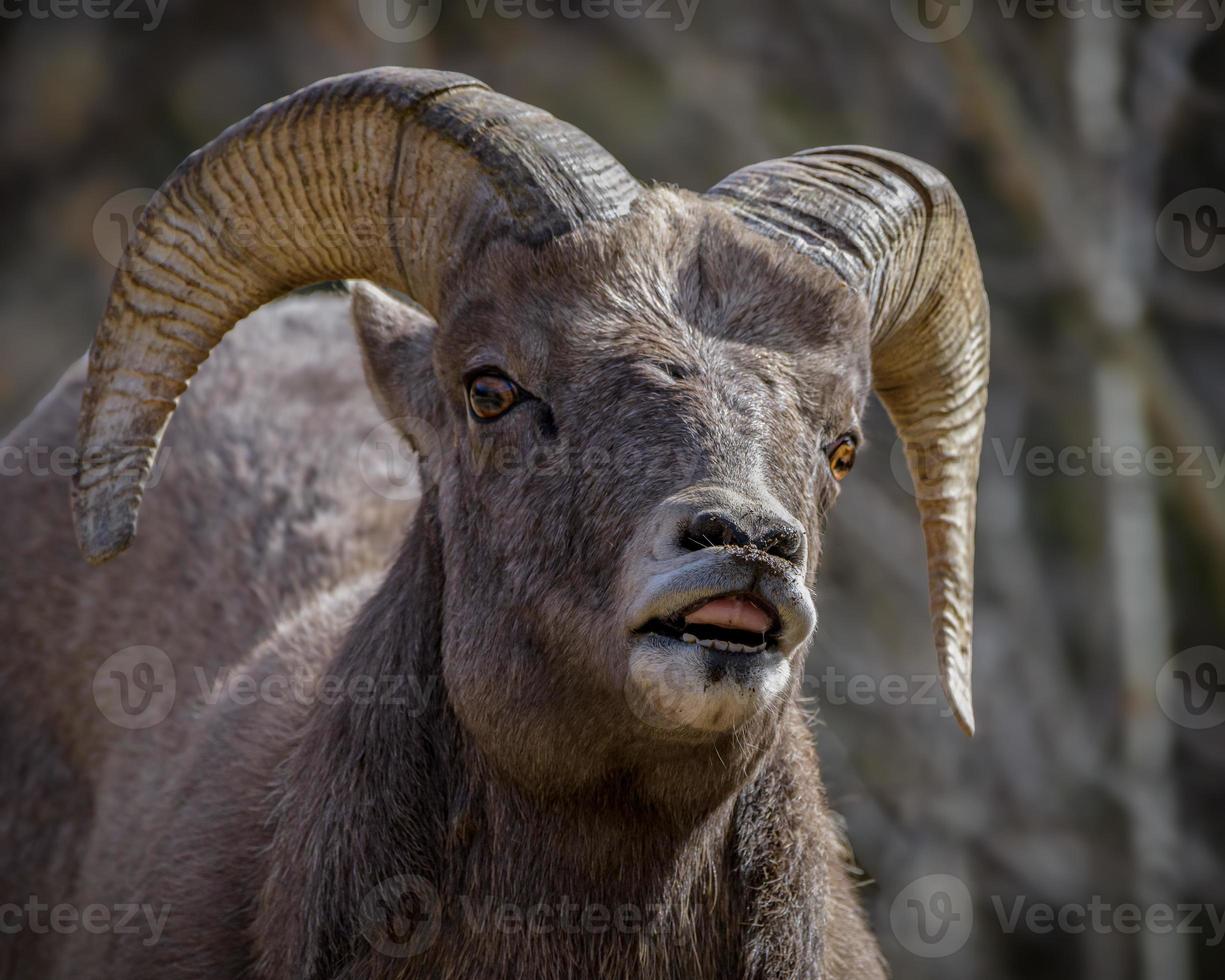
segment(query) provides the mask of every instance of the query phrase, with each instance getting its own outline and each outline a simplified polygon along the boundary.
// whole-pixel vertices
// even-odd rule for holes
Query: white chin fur
[[[708,733],[728,731],[778,703],[787,691],[791,676],[791,662],[781,654],[731,655],[721,662],[732,665],[712,674],[709,650],[699,645],[652,637],[637,643],[631,653],[625,691],[631,710],[648,725],[663,730],[686,730]]]

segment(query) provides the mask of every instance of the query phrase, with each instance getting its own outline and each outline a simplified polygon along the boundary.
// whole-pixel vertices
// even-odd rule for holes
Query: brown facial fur
[[[444,671],[458,711],[485,750],[519,780],[556,789],[588,785],[624,768],[650,774],[661,752],[670,759],[662,795],[676,802],[679,775],[692,774],[697,797],[731,790],[710,772],[738,759],[744,746],[770,741],[775,723],[769,717],[680,759],[626,708],[624,582],[637,542],[627,542],[661,500],[697,482],[738,487],[754,477],[808,528],[809,566],[816,568],[821,517],[837,492],[822,447],[856,423],[869,386],[866,330],[859,304],[834,277],[763,242],[713,208],[665,191],[639,202],[632,220],[533,252],[514,246],[489,256],[449,306],[433,350],[433,375],[447,407],[436,415],[441,449],[435,471],[448,584]],[[467,369],[495,365],[537,397],[492,424],[467,418],[462,380]],[[532,731],[559,732],[542,748]]]
[[[833,277],[688,195],[659,190],[643,196],[628,219],[586,228],[541,247],[497,244],[463,282],[450,283],[439,327],[417,311],[358,294],[358,332],[375,398],[425,452],[426,492],[400,552],[377,589],[372,576],[387,558],[386,525],[405,520],[409,508],[385,505],[348,478],[304,492],[310,470],[282,464],[288,439],[234,408],[236,435],[207,413],[176,415],[176,427],[199,443],[248,439],[245,468],[189,453],[148,499],[211,492],[213,514],[252,493],[303,503],[305,528],[330,520],[339,530],[272,552],[239,540],[237,565],[220,580],[199,581],[183,559],[181,514],[151,506],[134,551],[100,573],[73,566],[61,576],[76,631],[126,610],[127,630],[107,634],[112,650],[86,639],[65,645],[50,614],[13,669],[84,677],[44,719],[2,787],[24,786],[21,824],[66,820],[74,795],[87,797],[95,815],[61,878],[35,884],[80,901],[130,899],[171,904],[165,937],[154,947],[109,936],[38,951],[47,975],[467,978],[478,977],[882,977],[882,968],[855,901],[803,716],[790,698],[730,734],[679,742],[637,718],[623,696],[630,639],[626,613],[643,542],[638,532],[660,502],[696,483],[763,490],[805,526],[807,580],[816,573],[822,520],[837,493],[822,447],[856,424],[869,388],[867,326],[859,302]],[[344,697],[333,703],[179,708],[149,736],[82,731],[92,670],[117,646],[138,641],[170,647],[186,688],[193,666],[242,663],[257,674],[294,668],[337,679],[412,676],[434,692],[415,712]],[[410,957],[373,949],[363,905],[373,888],[401,875],[423,883],[437,900],[437,935]],[[589,929],[529,936],[471,922],[472,905],[557,906],[566,899],[585,907],[631,907],[652,921],[652,930]],[[299,366],[274,391],[310,417],[296,438],[312,440],[340,475],[352,469],[353,417],[375,422],[347,393],[311,417],[310,366]],[[473,422],[464,409],[464,372],[495,364],[536,397],[489,426]],[[276,326],[291,304],[261,313],[240,386],[223,394],[238,407],[269,377],[259,372],[301,336]],[[218,633],[203,613],[139,619],[140,599],[161,577],[167,607],[177,589],[221,610],[236,629]],[[335,301],[298,302],[293,315],[319,310],[319,354],[355,376],[356,359],[336,332]],[[64,525],[57,554],[72,546],[65,516],[24,480],[20,510]],[[29,784],[26,773],[55,758],[88,790]],[[196,569],[233,539],[197,530],[186,544]],[[311,555],[317,576],[264,599],[283,567],[298,567]],[[201,405],[226,365],[224,344],[186,403]],[[35,594],[47,568],[11,572],[15,597]],[[11,888],[36,879],[19,857],[3,877]],[[32,431],[66,411],[57,403],[31,420]],[[0,954],[0,976],[20,976],[31,959],[9,968]],[[6,522],[4,545],[21,540],[22,528]]]

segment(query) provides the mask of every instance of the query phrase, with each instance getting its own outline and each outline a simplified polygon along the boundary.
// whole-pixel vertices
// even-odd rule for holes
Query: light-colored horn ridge
[[[74,479],[73,509],[78,541],[87,560],[101,563],[126,549],[134,534],[142,491],[164,430],[191,376],[235,322],[290,289],[325,280],[360,278],[405,291],[437,316],[445,281],[493,239],[503,236],[538,245],[589,221],[626,214],[640,186],[611,156],[583,133],[540,110],[500,95],[466,75],[388,67],[324,80],[259,110],[183,161],[145,208],[114,279],[105,313],[92,346],[79,426],[80,467]]]
[[[927,551],[932,624],[942,682],[950,705],[964,731],[972,734],[971,657],[976,489],[987,398],[990,317],[976,251],[962,205],[948,180],[933,168],[902,155],[871,148],[847,146],[812,150],[740,169],[708,191],[755,230],[786,243],[831,270],[866,297],[870,313],[874,385],[903,442],[915,488]]]

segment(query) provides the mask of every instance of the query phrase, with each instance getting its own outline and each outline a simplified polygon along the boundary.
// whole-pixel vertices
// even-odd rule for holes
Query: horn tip
[[[946,672],[942,671],[942,677],[944,692],[952,714],[958,725],[967,737],[975,736],[976,725],[972,698],[967,684],[960,684],[952,683],[953,679]]]
[[[129,502],[112,496],[101,500],[95,499],[89,492],[81,493],[73,492],[73,515],[78,547],[85,560],[91,565],[97,566],[106,563],[125,551],[131,544],[136,534],[136,515]]]

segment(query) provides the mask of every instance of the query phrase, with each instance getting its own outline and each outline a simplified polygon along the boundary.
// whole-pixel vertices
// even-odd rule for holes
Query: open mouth
[[[666,617],[653,619],[642,626],[637,632],[655,634],[718,651],[749,654],[763,652],[777,641],[780,630],[779,616],[770,605],[758,596],[735,594],[704,600],[689,608]]]

